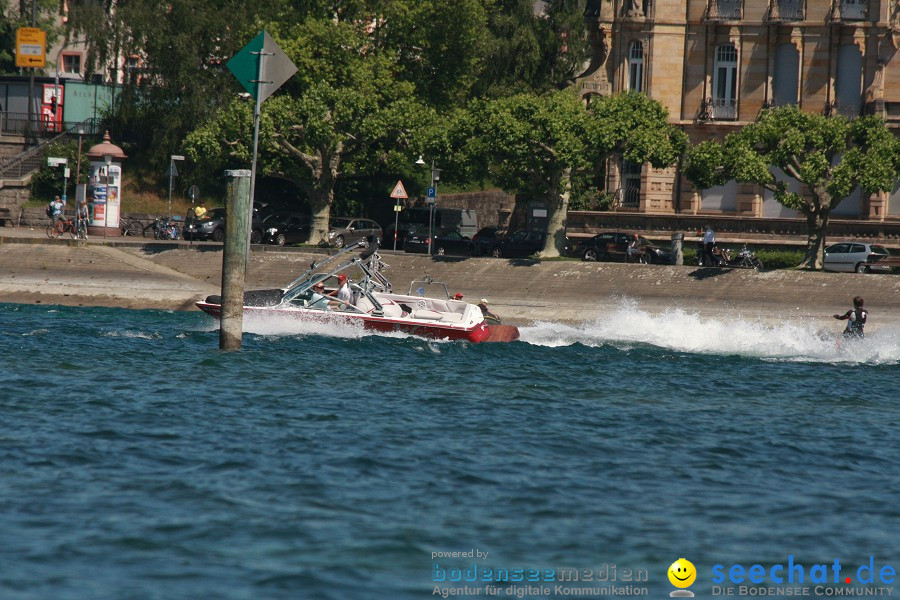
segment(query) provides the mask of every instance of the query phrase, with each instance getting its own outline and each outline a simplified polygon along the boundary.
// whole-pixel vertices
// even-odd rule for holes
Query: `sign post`
[[[398,221],[401,208],[399,203],[400,199],[406,199],[408,196],[402,183],[402,179],[398,181],[389,197],[396,199],[394,210],[395,214],[394,243],[392,250],[397,251],[398,231]]]
[[[185,157],[181,155],[170,155],[170,163],[168,171],[169,179],[168,204],[168,217],[170,221],[172,217],[171,206],[173,183],[173,177],[179,176],[177,170],[175,163],[176,160],[181,161],[185,160]]]

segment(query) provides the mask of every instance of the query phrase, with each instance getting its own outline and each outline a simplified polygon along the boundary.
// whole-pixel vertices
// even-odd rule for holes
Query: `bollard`
[[[250,224],[249,214],[250,200],[250,170],[226,170],[226,177],[231,178],[228,183],[226,201],[226,228],[223,252],[223,261],[221,298],[220,335],[219,348],[223,350],[240,350],[242,343],[242,325],[245,283],[248,259]]]
[[[683,265],[683,245],[684,233],[677,232],[672,234],[671,238],[672,242],[672,251],[675,265]]]

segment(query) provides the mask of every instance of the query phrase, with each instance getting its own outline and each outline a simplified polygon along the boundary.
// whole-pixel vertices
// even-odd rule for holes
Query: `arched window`
[[[639,92],[643,91],[643,44],[636,40],[631,43],[629,51],[629,76],[628,89]]]
[[[716,48],[713,78],[713,117],[717,119],[732,120],[736,119],[737,71],[737,50],[733,43],[721,45]]]

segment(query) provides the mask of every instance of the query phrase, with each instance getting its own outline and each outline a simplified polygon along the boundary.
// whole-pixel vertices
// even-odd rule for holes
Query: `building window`
[[[736,120],[737,65],[737,50],[733,43],[716,47],[713,80],[713,118],[723,120]]]
[[[63,61],[62,68],[62,73],[77,74],[81,73],[81,54],[63,54],[62,57]]]
[[[622,165],[622,192],[619,201],[621,208],[632,209],[638,209],[640,204],[641,176],[642,164],[632,162],[627,160],[623,160]]]
[[[849,21],[864,20],[866,17],[866,10],[867,0],[840,0],[839,5],[839,18],[843,21]]]
[[[796,105],[798,101],[799,63],[799,51],[795,45],[790,43],[777,45],[775,55],[775,69],[773,79],[773,99],[775,106]]]
[[[838,53],[835,99],[835,106],[836,112],[848,118],[853,118],[859,116],[861,107],[862,81],[862,57],[859,47],[854,44],[848,44],[840,47]]]
[[[628,89],[639,92],[643,91],[643,44],[639,41],[633,41],[630,46],[629,57],[629,81]]]

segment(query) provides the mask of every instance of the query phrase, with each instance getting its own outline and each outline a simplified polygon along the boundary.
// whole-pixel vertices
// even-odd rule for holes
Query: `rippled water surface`
[[[214,598],[432,599],[439,576],[462,574],[472,565],[494,569],[580,567],[646,570],[648,598],[665,598],[673,588],[665,575],[670,563],[683,555],[697,566],[697,597],[711,597],[713,565],[786,563],[862,565],[870,560],[900,569],[898,548],[900,331],[884,327],[859,344],[839,346],[831,335],[800,322],[770,326],[737,318],[720,322],[678,312],[654,317],[631,305],[608,321],[575,327],[544,322],[523,329],[522,341],[506,344],[441,343],[412,337],[365,334],[359,330],[319,331],[279,322],[249,322],[242,352],[219,352],[216,324],[203,314],[0,304],[0,599]],[[560,598],[553,590],[524,595],[521,583],[502,583],[500,597]],[[437,552],[468,552],[488,552],[487,558],[434,557]]]

